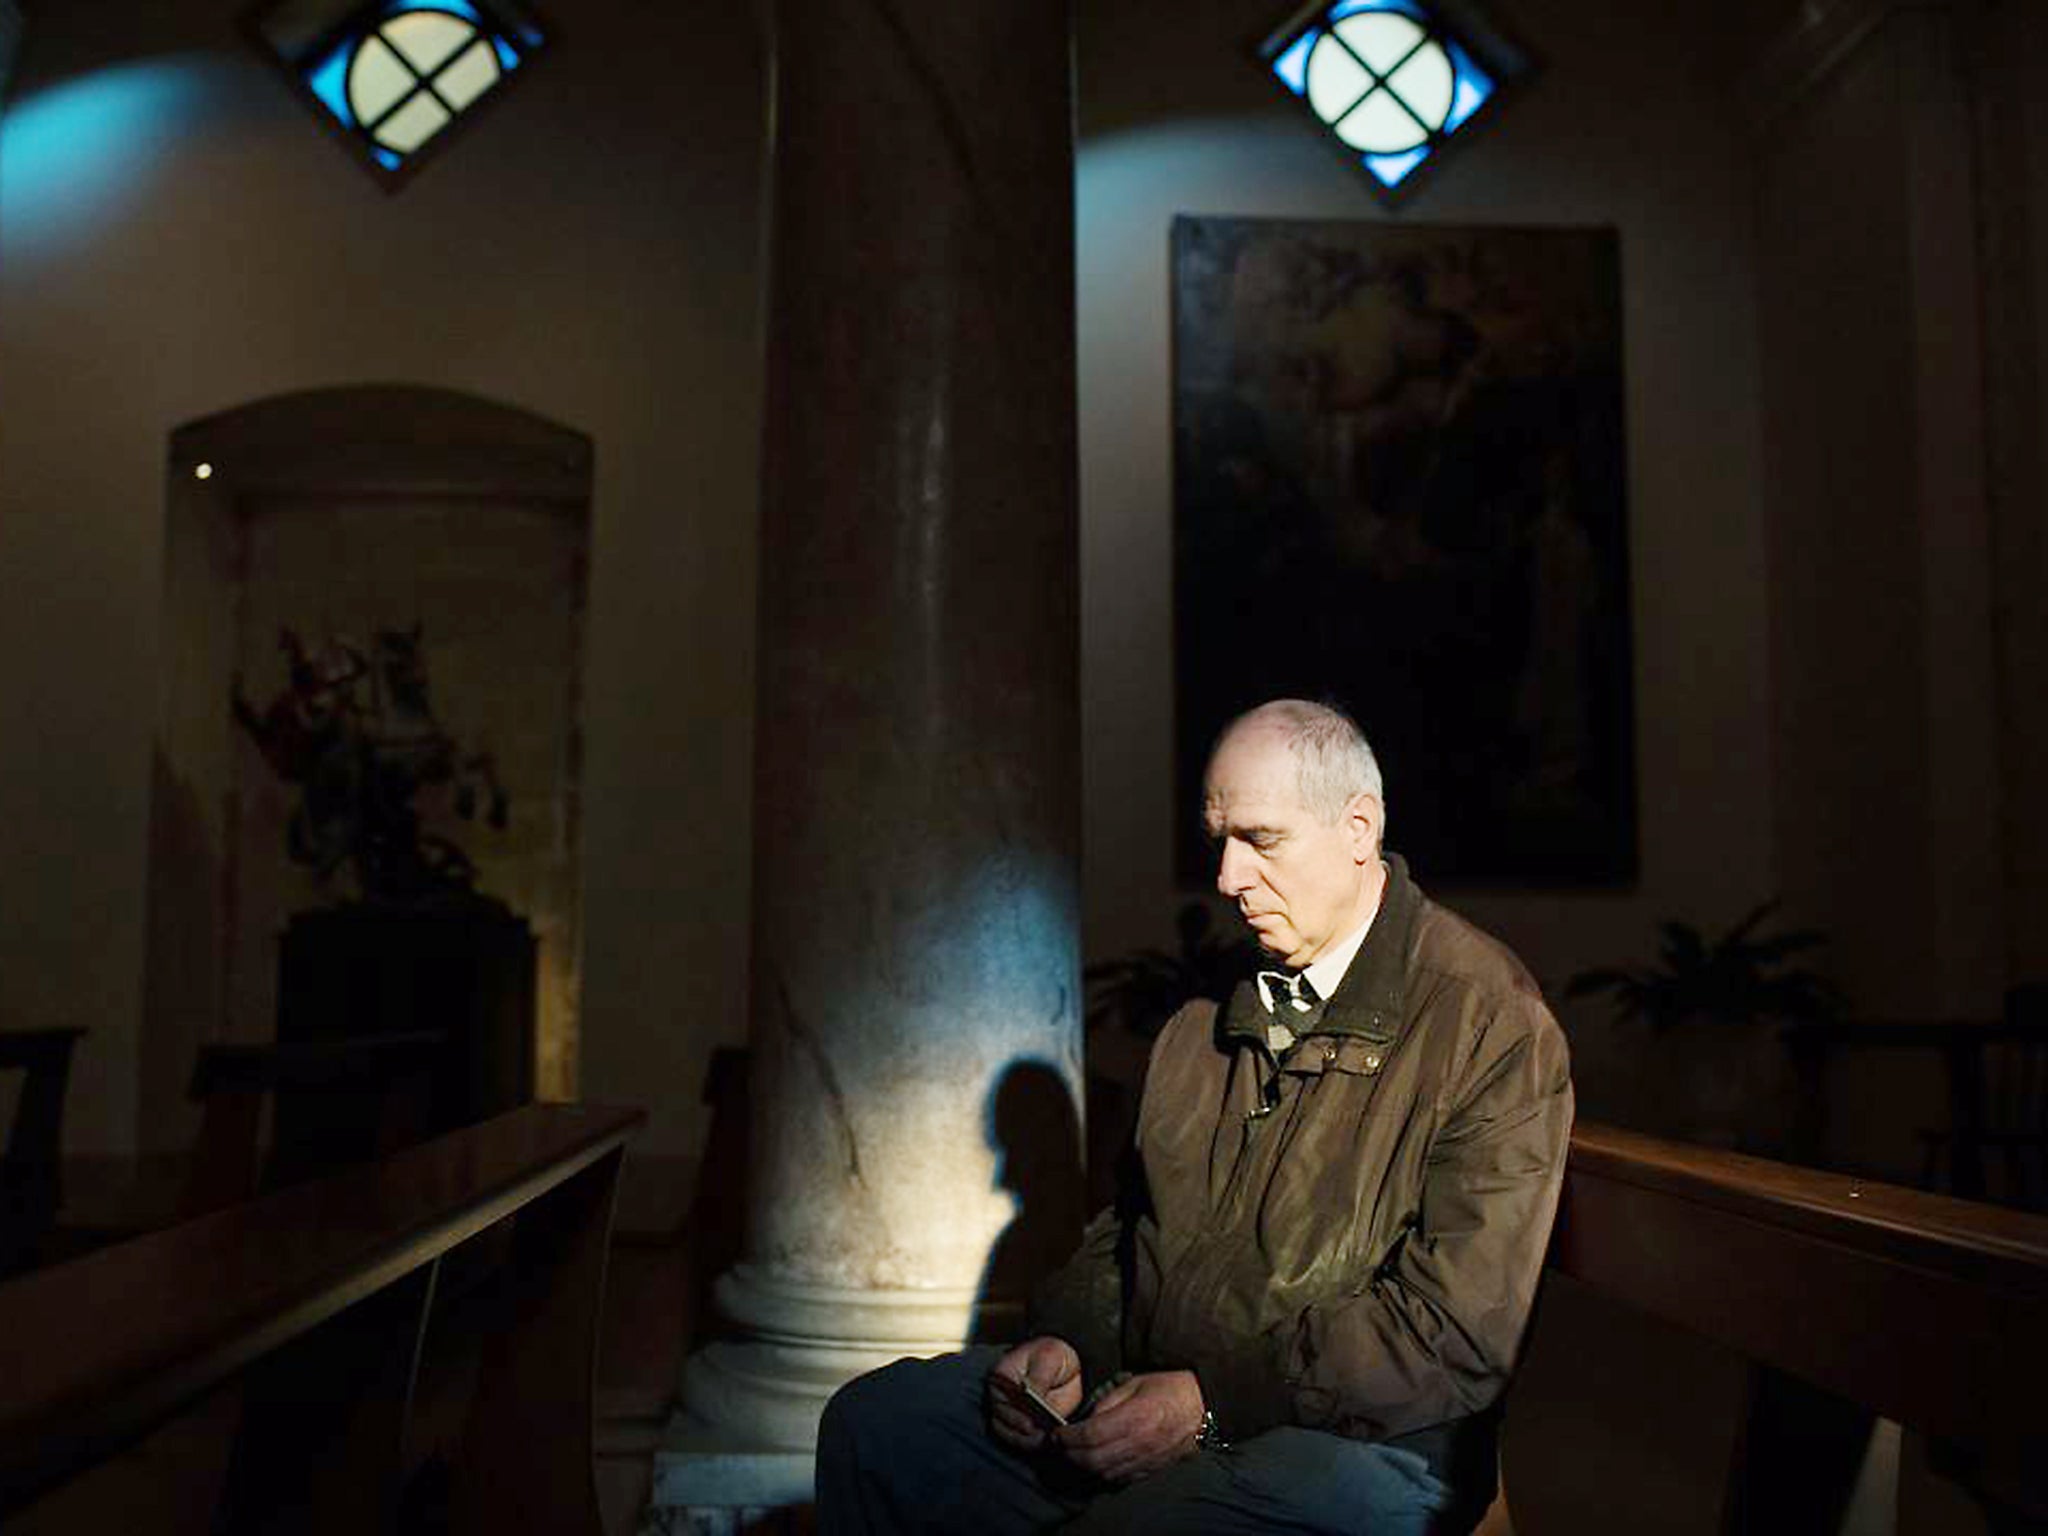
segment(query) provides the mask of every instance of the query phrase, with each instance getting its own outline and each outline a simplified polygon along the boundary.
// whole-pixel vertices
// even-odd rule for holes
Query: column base
[[[711,1442],[723,1448],[805,1452],[815,1450],[818,1419],[830,1396],[854,1377],[906,1356],[929,1356],[961,1348],[974,1328],[976,1293],[973,1289],[881,1289],[832,1286],[795,1280],[742,1263],[717,1280],[714,1291],[719,1312],[737,1336],[706,1345],[684,1363],[679,1420],[692,1425],[696,1443]]]
[[[796,1529],[786,1513],[810,1505],[813,1496],[814,1458],[811,1452],[740,1447],[711,1427],[678,1413],[654,1458],[650,1490],[637,1536],[699,1536],[710,1532]]]
[[[695,1441],[732,1449],[793,1451],[807,1456],[815,1449],[818,1423],[826,1402],[842,1385],[869,1370],[889,1363],[908,1351],[881,1351],[737,1340],[710,1343],[685,1362],[681,1386],[681,1415]]]
[[[705,1345],[684,1363],[678,1408],[653,1459],[651,1489],[639,1536],[747,1529],[780,1530],[772,1515],[811,1503],[818,1424],[825,1404],[846,1381],[907,1355],[933,1355],[962,1347],[973,1327],[976,1296],[972,1290],[876,1290],[816,1285],[777,1276],[743,1264],[719,1278],[714,1289],[719,1312],[737,1336]]]

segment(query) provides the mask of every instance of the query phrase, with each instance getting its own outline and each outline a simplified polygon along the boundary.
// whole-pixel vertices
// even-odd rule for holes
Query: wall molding
[[[1738,81],[1735,94],[1738,117],[1751,134],[1761,137],[1819,86],[1869,38],[1896,16],[1911,12],[1949,13],[1953,8],[1948,0],[1800,0],[1796,19],[1760,56]]]

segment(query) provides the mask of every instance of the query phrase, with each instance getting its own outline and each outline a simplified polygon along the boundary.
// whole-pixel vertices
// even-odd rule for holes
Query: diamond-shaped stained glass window
[[[1452,16],[1447,8],[1411,0],[1339,0],[1302,11],[1264,43],[1259,51],[1276,78],[1364,168],[1376,190],[1390,199],[1408,190],[1414,175],[1496,99],[1505,86],[1529,73],[1529,58],[1472,14]]]
[[[351,141],[383,179],[394,184],[418,166],[422,153],[459,119],[497,91],[546,44],[539,22],[510,0],[378,0],[368,5],[337,0],[276,0],[251,20],[252,31],[322,112]]]

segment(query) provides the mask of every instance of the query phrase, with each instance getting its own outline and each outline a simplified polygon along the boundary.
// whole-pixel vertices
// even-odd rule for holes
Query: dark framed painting
[[[1372,742],[1388,786],[1388,846],[1405,854],[1423,882],[1532,887],[1627,885],[1637,873],[1619,239],[1608,229],[1511,229],[1182,217],[1172,227],[1176,745],[1182,878],[1194,882],[1211,873],[1199,830],[1202,767],[1218,729],[1239,711],[1275,695],[1327,699],[1353,714]]]

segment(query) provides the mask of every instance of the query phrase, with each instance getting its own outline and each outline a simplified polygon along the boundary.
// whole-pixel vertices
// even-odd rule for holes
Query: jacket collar
[[[1378,913],[1335,994],[1326,1001],[1321,1015],[1307,1033],[1354,1036],[1384,1043],[1393,1040],[1401,1031],[1412,940],[1425,897],[1410,878],[1405,862],[1397,853],[1383,855],[1388,877]],[[1252,977],[1239,982],[1223,1012],[1222,1033],[1263,1043],[1268,1017]]]

